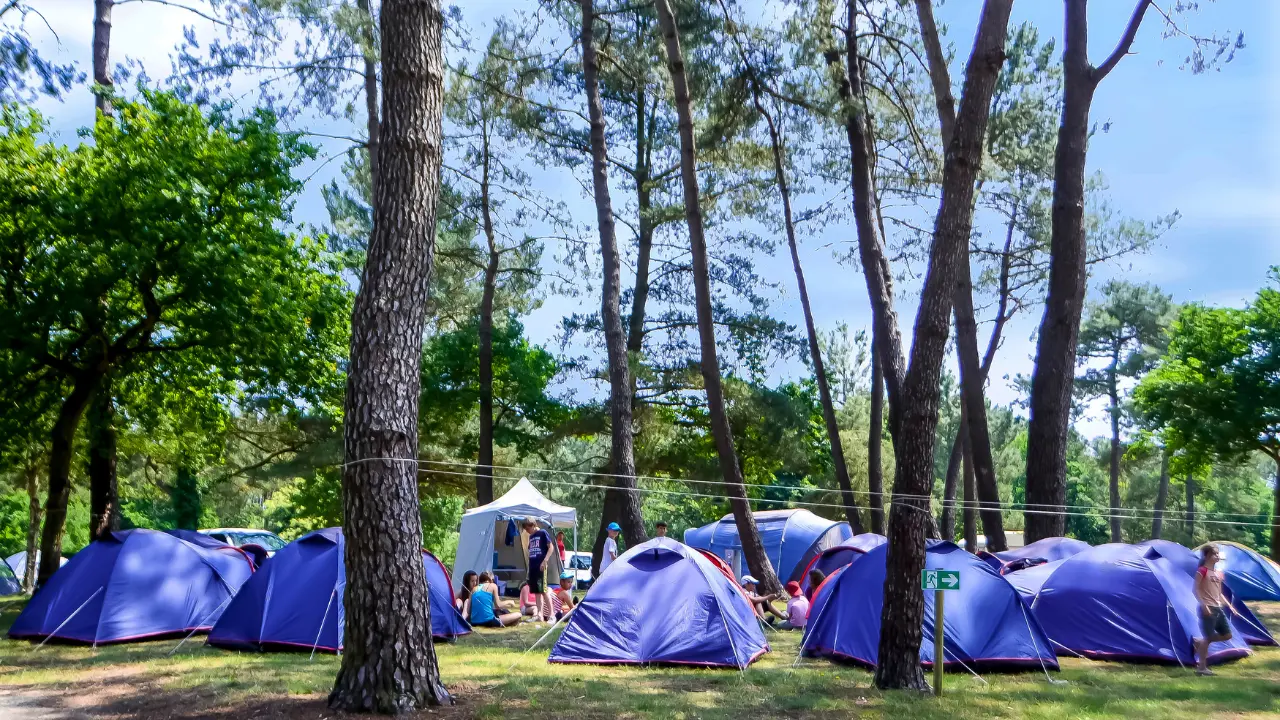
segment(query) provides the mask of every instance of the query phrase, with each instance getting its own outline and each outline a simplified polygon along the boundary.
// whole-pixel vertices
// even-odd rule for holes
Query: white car
[[[258,529],[232,528],[217,528],[215,529],[204,529],[199,532],[232,546],[241,547],[248,545],[257,545],[266,550],[268,557],[274,556],[276,552],[284,547],[287,543],[277,535],[269,531]]]
[[[590,587],[593,581],[591,570],[592,557],[590,552],[584,552],[566,551],[566,560],[565,565],[575,574],[575,589],[584,590]]]

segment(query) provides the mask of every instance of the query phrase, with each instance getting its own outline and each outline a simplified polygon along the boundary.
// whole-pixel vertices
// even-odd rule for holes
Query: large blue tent
[[[1085,657],[1192,665],[1195,661],[1193,642],[1201,633],[1198,605],[1193,592],[1193,579],[1177,561],[1165,557],[1158,548],[1108,543],[1051,564],[1014,573],[1010,577],[1022,592],[1034,595],[1032,609],[1055,646]],[[1233,640],[1211,645],[1209,662],[1215,663],[1247,656],[1249,649],[1239,627],[1233,621]],[[1034,582],[1019,582],[1024,573],[1033,574]]]
[[[873,533],[862,533],[845,540],[835,547],[829,548],[814,556],[806,567],[798,581],[806,594],[812,589],[808,576],[810,571],[815,569],[821,571],[825,575],[829,575],[838,569],[850,563],[870,550],[887,543],[887,539],[881,535]]]
[[[1275,646],[1277,643],[1265,626],[1255,615],[1245,602],[1236,597],[1230,587],[1223,587],[1225,596],[1237,615],[1236,628],[1249,645],[1262,646]],[[1194,577],[1199,565],[1200,557],[1196,552],[1178,543],[1161,539],[1151,539],[1137,544],[1137,546],[1147,548],[1172,562],[1182,571]]]
[[[336,652],[341,650],[345,619],[343,588],[345,584],[344,537],[341,528],[328,528],[310,533],[281,549],[242,589],[210,633],[208,644],[226,648],[260,650],[298,648]],[[454,606],[451,585],[445,568],[430,552],[422,551],[430,591],[432,635],[446,640],[471,631]]]
[[[1041,559],[1051,562],[1064,559],[1091,548],[1089,544],[1073,538],[1059,537],[1048,537],[1022,547],[994,553],[979,551],[978,556],[998,571],[1010,563],[1025,559]]]
[[[1225,583],[1239,599],[1249,601],[1280,601],[1280,566],[1248,547],[1231,542],[1215,542],[1222,556],[1218,566],[1225,574]]]
[[[1047,637],[1011,584],[987,565],[952,542],[932,540],[927,544],[926,568],[953,570],[960,572],[960,592],[949,592],[945,602],[944,669],[963,670],[962,666],[999,670],[1057,668],[1057,658]],[[871,549],[862,558],[838,570],[820,586],[814,598],[801,650],[808,656],[821,656],[874,668],[877,662],[888,546]],[[920,658],[923,665],[934,664],[934,591],[926,591]]]
[[[755,512],[754,516],[766,554],[779,578],[784,582],[791,580],[798,581],[812,558],[824,550],[835,546],[851,537],[852,533],[847,522],[829,520],[802,509]],[[727,562],[738,577],[745,572],[745,564],[742,554],[742,546],[734,516],[730,514],[715,522],[685,531],[684,542],[690,546],[710,551]]]
[[[570,616],[565,629],[552,650],[549,661],[559,663],[640,664],[682,664],[744,668],[770,649],[749,603],[737,585],[697,550],[668,538],[656,538],[628,550],[602,573]]]
[[[61,641],[102,644],[207,630],[217,621],[230,599],[252,575],[252,566],[242,553],[229,549],[203,547],[163,532],[140,529],[114,532],[82,549],[41,587],[8,631],[11,638],[53,638]]]

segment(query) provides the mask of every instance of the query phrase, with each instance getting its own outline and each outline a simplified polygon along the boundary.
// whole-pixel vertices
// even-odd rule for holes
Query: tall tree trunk
[[[1280,562],[1280,457],[1273,457],[1277,465],[1277,469],[1275,477],[1275,487],[1273,491],[1273,509],[1271,530],[1270,537],[1270,551],[1271,559]]]
[[[198,530],[203,512],[203,505],[201,493],[195,471],[185,462],[178,468],[171,495],[174,514],[174,526],[180,529]]]
[[[363,75],[366,113],[367,145],[371,183],[376,183],[378,172],[379,110],[379,98],[377,74],[377,52],[374,28],[375,19],[368,0],[357,0],[357,7],[368,21],[362,32],[364,62]]]
[[[102,86],[105,92],[110,92],[113,88],[110,65],[110,43],[112,27],[112,11],[116,0],[94,0],[95,13],[92,46],[94,84]],[[104,94],[98,94],[95,99],[95,105],[98,112],[108,116],[112,115],[113,109],[109,100]]]
[[[39,571],[37,578],[37,587],[43,585],[60,566],[61,545],[71,487],[70,472],[74,450],[73,445],[76,432],[101,379],[101,375],[82,375],[76,379],[71,392],[63,401],[51,432],[51,437],[45,518],[41,539]]]
[[[1007,549],[986,413],[985,390],[986,373],[978,356],[977,326],[973,304],[972,276],[969,246],[967,241],[962,247],[953,298],[960,377],[961,397],[967,420],[965,427],[969,434],[968,453],[977,481],[978,496],[981,503],[980,513],[989,549],[994,552]],[[955,108],[950,86],[950,74],[945,62],[933,17],[930,0],[917,0],[917,15],[919,19],[940,123],[941,136],[945,148],[950,145],[955,125]]]
[[[976,179],[981,168],[985,133],[995,83],[1004,61],[1004,49],[1012,0],[986,0],[967,69],[961,101],[943,170],[942,195],[914,333],[910,363],[899,400],[899,419],[895,434],[895,464],[894,501],[890,515],[888,556],[875,683],[878,688],[923,689],[927,686],[920,668],[919,655],[924,608],[921,572],[925,563],[924,529],[932,518],[926,497],[933,479],[933,454],[940,399],[939,379],[946,350],[956,278],[971,233]]]
[[[945,476],[941,517],[939,523],[939,536],[946,540],[953,540],[955,536],[956,497],[963,457],[964,440],[967,436],[967,419],[962,406],[960,423],[952,442],[951,449]]]
[[[384,72],[382,126],[379,141],[380,169],[373,190],[373,228],[363,275],[353,312],[344,429],[343,499],[346,567],[344,656],[328,704],[338,710],[395,714],[452,701],[441,682],[431,634],[429,593],[421,558],[422,533],[417,478],[420,363],[434,244],[441,163],[443,75],[442,18],[438,0],[384,0],[380,17]]]
[[[882,452],[884,392],[883,367],[873,330],[872,351],[872,371],[868,444],[868,484],[872,532],[883,536],[885,532],[884,519],[883,478]]]
[[[646,125],[647,113],[646,84],[637,83],[635,104],[637,116],[636,135],[635,181],[637,200],[637,254],[631,312],[629,317],[626,349],[629,357],[638,359],[643,352],[644,324],[649,288],[649,277],[654,229],[650,180],[650,161],[653,128]],[[630,373],[633,410],[636,406],[636,376]]]
[[[608,523],[618,519],[627,542],[633,545],[647,540],[636,483],[633,444],[632,390],[626,337],[621,317],[620,259],[617,244],[608,175],[605,119],[598,81],[599,61],[594,41],[594,9],[592,0],[581,0],[583,21],[581,37],[583,56],[584,79],[591,125],[592,177],[602,255],[603,275],[601,315],[605,333],[610,389],[612,487],[606,491],[603,515],[593,553],[595,567],[599,567]]]
[[[789,184],[786,177],[783,141],[771,115],[761,102],[757,78],[753,69],[749,71],[755,109],[765,120],[769,132],[776,182],[782,204],[784,223],[806,327],[807,337],[835,474],[841,493],[843,507],[848,522],[854,533],[861,534],[863,530],[845,458],[836,415],[822,356],[798,248],[791,206]],[[749,61],[744,51],[742,52],[744,64]]]
[[[1162,448],[1161,455],[1161,467],[1159,483],[1152,521],[1151,538],[1160,540],[1162,533],[1163,517],[1167,502],[1170,478],[1170,454],[1167,448]]]
[[[1120,515],[1121,502],[1119,481],[1121,452],[1120,443],[1120,411],[1116,372],[1118,358],[1114,358],[1109,371],[1108,385],[1110,424],[1111,429],[1109,467],[1110,524],[1111,542],[1122,543],[1122,523]]]
[[[492,347],[494,300],[500,257],[495,239],[490,202],[490,158],[487,121],[482,121],[482,150],[483,156],[480,187],[481,193],[482,224],[488,246],[488,258],[485,266],[478,332],[479,366],[479,412],[478,457],[476,471],[476,483],[477,503],[484,506],[494,500],[493,475],[494,450],[493,445],[493,354]]]
[[[111,379],[105,378],[87,412],[88,459],[87,470],[90,486],[90,506],[89,539],[95,541],[110,533],[119,529],[120,521],[117,475],[117,433],[114,424],[115,410]]]
[[[1188,473],[1185,478],[1185,517],[1184,524],[1187,535],[1187,545],[1194,546],[1195,502],[1196,491],[1194,478],[1192,474]]]
[[[696,154],[693,116],[688,84],[675,19],[668,0],[656,0],[658,19],[665,44],[677,111],[681,153],[681,173],[684,202],[690,237],[696,310],[701,350],[701,369],[706,390],[709,413],[723,480],[742,543],[744,556],[751,572],[760,582],[761,589],[767,593],[781,592],[781,584],[765,553],[757,526],[748,502],[739,467],[723,396],[716,343],[707,253],[696,171]]]
[[[1087,52],[1087,0],[1065,0],[1064,94],[1056,154],[1051,225],[1049,283],[1039,335],[1030,400],[1026,476],[1026,496],[1028,507],[1045,512],[1027,514],[1026,542],[1062,535],[1065,529],[1066,458],[1078,336],[1085,295],[1087,275],[1087,251],[1084,224],[1086,158],[1091,104],[1097,85],[1129,50],[1150,0],[1139,0],[1122,40],[1105,63],[1096,69],[1090,65]]]
[[[37,556],[39,548],[39,539],[42,513],[39,495],[39,481],[40,471],[39,464],[33,460],[26,468],[25,477],[25,485],[28,497],[28,523],[25,548],[26,554],[23,581],[23,590],[29,593],[33,590],[36,584],[37,572]]]
[[[967,447],[969,440],[968,435],[966,434],[960,438],[962,449],[964,496],[963,523],[963,533],[967,550],[975,554],[978,549],[977,526],[977,505],[976,482],[974,470]]]

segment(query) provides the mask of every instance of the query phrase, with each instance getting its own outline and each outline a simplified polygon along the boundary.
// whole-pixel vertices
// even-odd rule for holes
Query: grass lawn
[[[525,654],[524,650],[544,632],[528,625],[505,631],[481,630],[452,644],[436,645],[444,681],[457,696],[459,705],[419,716],[461,718],[726,718],[829,717],[986,719],[999,718],[1170,720],[1178,718],[1280,718],[1280,648],[1265,648],[1243,661],[1218,667],[1218,677],[1200,678],[1183,669],[1066,659],[1056,677],[1067,684],[1049,684],[1042,673],[985,676],[985,683],[967,674],[948,674],[944,699],[904,693],[880,693],[870,687],[870,673],[822,661],[805,660],[793,669],[799,634],[769,633],[773,651],[746,671],[549,665],[547,644]],[[283,718],[334,717],[323,704],[339,663],[330,655],[233,653],[207,647],[198,636],[171,655],[177,640],[97,648],[46,645],[38,651],[26,642],[0,640],[0,717]],[[0,630],[5,630],[21,608],[22,601],[0,601]],[[1280,603],[1254,607],[1272,628],[1280,631]]]

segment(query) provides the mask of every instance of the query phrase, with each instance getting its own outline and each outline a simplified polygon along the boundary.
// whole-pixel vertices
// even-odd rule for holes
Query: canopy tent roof
[[[602,573],[573,612],[549,657],[551,663],[646,664],[680,664],[744,668],[770,649],[748,600],[735,583],[701,552],[669,538],[655,538],[628,550]]]
[[[544,497],[527,478],[522,477],[517,484],[499,498],[488,504],[467,510],[463,518],[492,514],[507,518],[532,516],[543,520],[556,527],[573,527],[576,523],[576,508],[557,504]]]

